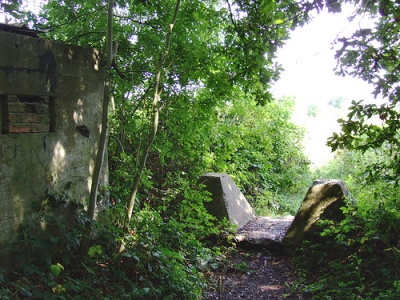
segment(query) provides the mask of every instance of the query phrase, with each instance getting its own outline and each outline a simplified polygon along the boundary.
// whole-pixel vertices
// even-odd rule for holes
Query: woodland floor
[[[280,243],[285,233],[292,222],[293,217],[258,217],[239,230],[235,240],[240,241],[237,248],[227,253],[221,261],[216,263],[216,269],[212,272],[208,274],[209,278],[209,290],[206,291],[204,299],[210,300],[217,299],[233,300],[240,299],[289,299],[291,300],[310,299],[298,293],[296,289],[296,274],[294,269],[291,264],[291,258],[285,254]]]
[[[286,256],[279,248],[269,249],[258,246],[251,245],[246,247],[240,247],[228,254],[222,263],[220,263],[218,269],[209,274],[209,290],[205,292],[204,299],[208,300],[217,299],[233,300],[240,299],[291,299],[289,300],[311,299],[299,293],[295,290],[296,276],[295,271],[290,262],[290,257]]]

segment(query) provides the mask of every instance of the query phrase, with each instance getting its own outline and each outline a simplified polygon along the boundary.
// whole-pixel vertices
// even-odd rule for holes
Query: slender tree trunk
[[[110,71],[112,64],[113,57],[112,48],[113,26],[113,0],[108,0],[108,18],[106,46],[106,71],[104,85],[104,93],[102,110],[102,123],[98,150],[93,174],[88,207],[88,217],[90,221],[93,221],[95,213],[98,190],[99,185],[99,181],[104,160],[104,156],[107,146],[108,120],[108,113],[110,98]],[[91,232],[91,223],[88,223],[86,232],[84,233],[81,244],[81,255],[87,252],[90,240]]]
[[[158,129],[159,117],[159,109],[158,105],[161,92],[160,88],[159,88],[162,69],[167,57],[169,52],[172,32],[174,26],[176,21],[181,1],[177,0],[172,21],[169,25],[167,34],[166,39],[165,49],[159,61],[155,75],[154,84],[154,93],[152,105],[153,119],[153,125],[152,130],[149,136],[148,142],[145,147],[143,154],[140,160],[139,168],[137,173],[135,176],[132,190],[130,198],[128,205],[127,214],[127,221],[125,227],[128,228],[131,219],[137,193],[143,171],[145,167],[149,151],[155,138]],[[121,243],[120,253],[124,251],[125,245]]]

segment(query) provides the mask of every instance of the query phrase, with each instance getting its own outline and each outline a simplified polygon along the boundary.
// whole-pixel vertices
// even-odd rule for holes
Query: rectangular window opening
[[[19,133],[37,133],[54,132],[56,131],[55,102],[53,97],[43,96],[11,95],[0,95],[0,112],[1,134]]]

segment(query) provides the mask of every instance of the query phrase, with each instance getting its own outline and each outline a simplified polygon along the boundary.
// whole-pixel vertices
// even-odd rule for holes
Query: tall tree
[[[196,118],[201,114],[215,114],[218,107],[234,101],[238,94],[243,94],[260,106],[273,100],[268,90],[272,81],[278,79],[280,67],[275,61],[275,53],[289,37],[291,29],[308,21],[308,12],[315,8],[320,9],[324,4],[320,2],[285,0],[277,1],[263,0],[215,1],[188,0],[181,3],[177,23],[173,28],[174,38],[170,40],[170,32],[165,36],[165,25],[176,19],[176,0],[151,1],[133,0],[128,1],[114,0],[114,29],[118,43],[118,54],[113,61],[113,65],[111,83],[113,105],[110,130],[112,145],[110,168],[116,174],[122,165],[129,165],[129,172],[124,173],[124,185],[121,189],[121,198],[128,203],[128,221],[136,199],[136,192],[139,184],[146,180],[146,176],[141,176],[156,132],[159,118],[163,120],[162,129],[171,130],[173,123],[186,125],[178,119],[168,120],[168,116],[180,117],[172,112],[179,106],[191,107],[191,103],[201,102],[195,106],[201,110],[189,109]],[[68,43],[106,49],[106,1],[85,0],[61,1],[49,0],[36,23],[40,26],[52,30],[47,34],[48,38],[62,40]],[[94,204],[91,197],[90,216],[93,215]],[[187,128],[187,133],[179,138],[189,137],[191,129]],[[131,194],[127,193],[126,185],[133,187]]]
[[[164,51],[161,56],[155,72],[154,79],[154,87],[152,107],[153,120],[152,125],[152,129],[149,135],[147,143],[145,146],[142,156],[140,157],[139,168],[134,178],[134,180],[131,195],[128,202],[127,215],[127,225],[130,222],[139,186],[143,171],[145,167],[149,151],[154,141],[155,137],[157,133],[159,120],[159,102],[162,91],[160,80],[163,67],[168,56],[171,43],[171,38],[173,30],[178,14],[180,6],[181,1],[177,0],[172,19],[168,26],[166,36],[165,47]],[[122,244],[120,248],[121,253],[124,249],[124,244]]]
[[[106,58],[106,70],[104,84],[104,88],[102,112],[102,116],[100,137],[98,151],[97,151],[95,164],[93,172],[92,181],[88,205],[88,217],[90,222],[87,223],[88,231],[83,237],[81,245],[81,252],[84,253],[88,250],[91,232],[91,221],[94,221],[98,191],[98,190],[102,168],[107,147],[108,125],[108,120],[110,95],[111,68],[114,55],[113,50],[113,0],[108,0],[107,11],[107,25],[106,46],[106,50],[105,54]]]
[[[190,0],[181,4],[179,23],[174,29],[175,34],[161,74],[160,82],[162,86],[163,94],[160,104],[166,113],[169,105],[185,94],[190,98],[195,98],[194,91],[208,91],[209,96],[208,103],[210,108],[232,98],[232,86],[238,87],[250,95],[254,95],[257,103],[262,104],[272,100],[268,89],[271,81],[277,79],[280,69],[274,62],[275,53],[289,36],[290,28],[305,21],[307,11],[313,7],[311,3],[292,1],[204,1]],[[166,38],[162,34],[164,25],[169,23],[173,14],[174,1],[115,1],[115,31],[118,37],[118,56],[115,62],[115,69],[123,78],[114,78],[113,89],[117,112],[114,116],[117,120],[112,132],[122,143],[132,133],[132,123],[143,116],[150,117],[151,95],[154,91],[153,80]],[[49,1],[44,8],[41,21],[42,25],[52,29],[48,36],[54,39],[59,39],[80,45],[104,48],[104,25],[106,21],[103,12],[106,6],[103,2],[75,0],[66,2],[60,5],[59,1]],[[140,152],[146,152],[143,146]]]

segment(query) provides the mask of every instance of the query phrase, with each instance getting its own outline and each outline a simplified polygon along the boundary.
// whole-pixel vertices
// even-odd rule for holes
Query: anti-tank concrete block
[[[346,198],[348,195],[348,189],[344,181],[340,180],[327,180],[319,179],[314,182],[308,191],[291,225],[288,229],[284,237],[282,242],[288,249],[296,247],[299,244],[305,239],[313,240],[317,235],[313,234],[320,229],[317,224],[319,220],[328,219],[338,222],[344,218],[343,214],[340,208],[347,205]]]
[[[200,183],[205,184],[206,188],[212,195],[212,201],[207,203],[205,205],[209,213],[214,216],[219,220],[226,218],[233,224],[237,225],[239,229],[250,221],[255,219],[256,215],[253,209],[245,197],[236,185],[230,176],[226,174],[212,173],[208,173],[200,177]]]

